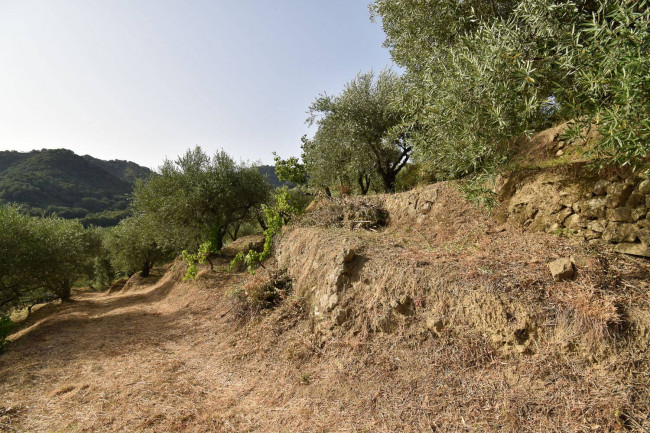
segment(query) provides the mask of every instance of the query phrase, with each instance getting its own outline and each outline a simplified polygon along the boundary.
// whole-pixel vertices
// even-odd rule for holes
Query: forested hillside
[[[78,218],[84,225],[113,226],[127,215],[128,199],[136,179],[147,177],[152,171],[132,162],[115,160],[111,161],[104,161],[88,156],[80,156],[67,149],[37,150],[26,153],[11,151],[0,152],[0,201],[22,204],[31,215],[54,214],[67,219]]]

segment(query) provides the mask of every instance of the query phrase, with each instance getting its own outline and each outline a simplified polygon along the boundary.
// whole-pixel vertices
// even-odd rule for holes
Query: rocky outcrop
[[[616,245],[614,250],[628,254],[650,257],[650,179],[634,173],[614,173],[607,175],[600,175],[579,164],[575,164],[550,170],[527,170],[512,174],[500,182],[499,194],[501,203],[499,213],[501,219],[530,229],[561,233],[566,232],[582,236],[585,240],[594,243],[603,242]]]

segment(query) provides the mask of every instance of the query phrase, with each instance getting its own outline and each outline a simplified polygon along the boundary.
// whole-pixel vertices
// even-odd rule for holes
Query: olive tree
[[[394,191],[396,176],[407,163],[411,155],[412,147],[409,141],[409,131],[406,127],[396,132],[396,127],[406,124],[406,113],[401,104],[397,104],[404,89],[402,82],[396,74],[389,70],[385,70],[376,75],[372,72],[362,73],[345,85],[341,94],[334,96],[324,94],[318,97],[309,108],[310,116],[307,122],[318,125],[318,129],[312,140],[305,141],[303,147],[303,159],[306,163],[310,178],[314,182],[326,185],[336,180],[340,182],[354,182],[358,184],[362,194],[368,192],[372,179],[379,178],[385,191]]]
[[[243,163],[237,163],[226,153],[221,151],[210,157],[199,146],[173,161],[167,159],[160,169],[159,174],[137,184],[134,193],[134,207],[150,219],[155,228],[155,239],[162,248],[179,252],[185,249],[194,250],[205,241],[210,242],[212,250],[220,250],[229,228],[253,217],[261,204],[267,201],[271,186],[257,168]]]
[[[172,258],[171,251],[162,248],[156,241],[156,227],[149,216],[137,215],[123,220],[116,226],[110,229],[105,235],[104,244],[110,255],[112,266],[116,271],[130,276],[139,270],[142,277],[148,276],[152,267]]]
[[[31,217],[23,213],[19,208],[9,205],[0,205],[0,313],[16,308],[28,307],[43,300],[58,299],[66,300],[70,298],[72,286],[78,278],[92,274],[95,247],[97,239],[77,221],[60,219],[56,217]]]

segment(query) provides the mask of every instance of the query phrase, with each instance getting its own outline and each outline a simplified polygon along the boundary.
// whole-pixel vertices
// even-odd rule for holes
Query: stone
[[[646,257],[650,258],[650,246],[642,244],[636,243],[621,243],[615,246],[615,251],[620,253],[637,256]]]
[[[610,243],[622,243],[626,242],[631,243],[636,241],[637,237],[638,228],[635,224],[631,224],[611,222],[608,225],[604,232],[603,231],[602,239]]]
[[[627,207],[634,208],[645,206],[646,199],[645,195],[638,192],[633,192],[627,200],[626,205]]]
[[[598,232],[591,230],[585,230],[583,233],[583,237],[588,241],[600,238],[602,237],[602,232]]]
[[[650,229],[646,228],[640,228],[637,233],[637,236],[643,245],[650,246]]]
[[[640,193],[648,195],[649,193],[650,195],[650,179],[646,179],[639,184],[638,189]]]
[[[588,221],[585,217],[579,214],[573,214],[565,220],[564,225],[567,228],[571,230],[578,230],[583,229],[587,227]]]
[[[590,221],[587,225],[587,229],[591,230],[592,231],[600,233],[604,232],[607,226],[607,221],[605,220],[596,220],[594,221]]]
[[[634,188],[632,184],[626,183],[612,183],[607,188],[607,203],[608,207],[614,208],[622,206],[627,200],[632,192]]]
[[[595,198],[578,202],[579,212],[584,216],[588,218],[602,218],[605,216],[607,201],[604,197],[597,197]]]
[[[611,182],[609,182],[605,180],[599,180],[594,186],[592,191],[595,195],[600,196],[605,196],[607,193],[607,189],[610,183]]]
[[[646,218],[647,212],[648,210],[644,207],[642,208],[637,208],[632,210],[631,215],[633,221],[638,221],[642,219]]]
[[[555,281],[561,281],[573,278],[575,274],[573,264],[571,258],[561,258],[552,262],[548,265],[552,275]]]
[[[607,219],[611,221],[618,222],[632,222],[632,212],[630,208],[626,207],[619,207],[617,208],[607,209]]]
[[[556,154],[557,157],[560,157],[564,155],[564,151],[560,149],[560,150],[557,151]]]
[[[573,210],[571,208],[567,207],[552,215],[550,219],[551,221],[561,225],[563,225],[566,219],[573,214]]]

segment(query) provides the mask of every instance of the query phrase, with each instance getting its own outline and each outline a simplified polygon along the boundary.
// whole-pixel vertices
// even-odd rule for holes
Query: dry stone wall
[[[589,171],[583,166],[570,166],[551,170],[537,170],[521,171],[499,181],[498,191],[501,203],[499,213],[501,219],[532,229],[561,233],[565,232],[582,236],[587,242],[613,244],[616,251],[639,256],[650,257],[650,179],[640,174],[618,174],[599,175]]]

